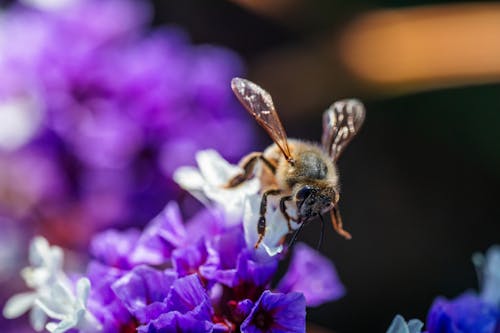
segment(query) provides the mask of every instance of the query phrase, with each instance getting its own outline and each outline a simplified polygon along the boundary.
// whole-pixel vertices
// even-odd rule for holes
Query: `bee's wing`
[[[256,84],[245,79],[237,78],[233,78],[231,82],[231,87],[236,96],[242,104],[262,127],[265,129],[272,139],[281,150],[288,161],[292,160],[291,155],[287,140],[287,136],[276,111],[271,97],[269,93]]]
[[[365,109],[363,105],[359,100],[353,99],[346,99],[334,103],[323,113],[323,126],[322,143],[323,147],[334,161],[338,160],[339,157],[348,143],[357,133],[362,125],[365,118]]]

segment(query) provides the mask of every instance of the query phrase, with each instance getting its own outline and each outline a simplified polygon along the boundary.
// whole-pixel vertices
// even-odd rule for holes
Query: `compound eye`
[[[307,185],[303,187],[296,193],[296,199],[299,200],[304,200],[308,197],[310,196],[313,191],[313,189],[311,186]]]

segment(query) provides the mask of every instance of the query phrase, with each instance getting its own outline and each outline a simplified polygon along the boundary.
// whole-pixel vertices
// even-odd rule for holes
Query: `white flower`
[[[29,260],[32,266],[23,269],[21,273],[27,285],[31,288],[35,289],[35,291],[17,294],[10,298],[7,302],[3,310],[4,317],[9,318],[15,318],[20,316],[26,312],[31,308],[30,317],[31,324],[35,330],[39,331],[43,329],[46,321],[46,316],[36,304],[36,299],[50,293],[50,285],[59,279],[63,275],[62,270],[63,252],[58,246],[50,247],[46,239],[42,237],[35,237],[30,245]]]
[[[262,196],[259,192],[261,188],[260,180],[256,177],[248,180],[234,188],[223,187],[235,176],[242,173],[243,169],[227,162],[214,149],[197,152],[196,159],[199,169],[192,167],[180,167],[174,174],[174,180],[183,188],[189,192],[208,207],[216,206],[223,209],[228,224],[233,225],[243,220],[246,244],[253,249],[258,239],[257,224],[260,217],[259,213]],[[266,233],[257,251],[264,251],[269,255],[273,256],[281,252],[283,248],[282,243],[283,237],[287,235],[289,231],[287,222],[279,208],[279,196],[269,196],[266,217]],[[295,209],[287,204],[287,211],[291,216],[295,216]],[[292,230],[299,226],[291,221]]]
[[[55,333],[63,333],[72,328],[76,328],[83,332],[88,331],[96,331],[101,329],[102,327],[91,313],[87,311],[87,302],[90,289],[90,281],[86,278],[81,278],[77,281],[76,288],[76,295],[63,283],[59,281],[54,284],[50,290],[50,294],[37,298],[35,303],[45,314],[51,318],[60,322],[51,322],[46,325],[46,329],[50,332]]]
[[[494,245],[486,252],[486,256],[480,253],[473,254],[473,262],[477,269],[479,277],[481,289],[481,298],[488,302],[500,306],[500,245]]]
[[[288,224],[279,207],[279,197],[274,197],[268,196],[268,205],[266,215],[266,229],[264,237],[258,249],[264,249],[268,255],[273,256],[281,252],[283,249],[282,243],[284,238],[289,232]],[[257,230],[257,226],[260,216],[260,206],[262,195],[252,195],[247,197],[243,218],[244,231],[246,244],[250,247],[254,247],[259,237]],[[287,204],[287,213],[294,217],[295,214],[295,209]],[[293,230],[297,229],[299,225],[293,221],[289,221]]]
[[[35,290],[33,291],[14,295],[8,300],[3,310],[4,318],[15,318],[20,316],[31,309],[30,314],[31,325],[35,330],[40,331],[45,327],[51,332],[61,333],[73,328],[83,328],[91,326],[95,332],[100,326],[96,319],[86,309],[86,305],[90,288],[90,283],[88,279],[84,278],[79,279],[76,286],[76,297],[73,292],[71,282],[62,269],[63,253],[62,249],[56,246],[50,246],[45,238],[37,236],[31,243],[29,257],[32,266],[23,269],[21,273],[27,285]],[[52,322],[45,325],[48,318],[59,320],[59,323]]]
[[[256,178],[249,180],[234,188],[225,188],[224,186],[235,176],[244,172],[239,166],[232,165],[222,158],[219,153],[214,150],[205,150],[196,153],[196,159],[199,169],[192,167],[182,167],[176,170],[174,174],[174,179],[181,187],[189,192],[208,207],[216,206],[223,209],[228,224],[231,225],[241,222],[242,215],[246,199],[249,195],[256,194],[260,188],[260,181]]]
[[[423,326],[423,324],[420,320],[416,319],[409,320],[408,323],[405,320],[401,315],[396,315],[386,333],[420,333]]]

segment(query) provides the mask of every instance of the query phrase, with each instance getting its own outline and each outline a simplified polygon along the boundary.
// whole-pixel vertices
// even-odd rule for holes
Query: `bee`
[[[288,138],[274,106],[271,95],[257,84],[242,78],[232,78],[231,88],[238,99],[245,108],[266,131],[274,142],[262,152],[253,152],[243,157],[239,164],[243,171],[228,182],[227,188],[235,187],[255,176],[260,178],[262,185],[262,196],[257,224],[258,239],[255,248],[259,246],[264,237],[266,229],[266,214],[269,196],[279,196],[279,207],[288,224],[289,232],[293,231],[290,221],[298,223],[299,227],[293,238],[293,241],[305,222],[317,216],[321,219],[321,241],[323,233],[323,213],[329,212],[334,230],[344,238],[351,239],[351,235],[344,229],[338,206],[340,198],[340,185],[336,163],[346,146],[358,132],[365,119],[365,109],[362,103],[355,99],[348,99],[335,102],[323,113],[323,130],[321,144]],[[290,201],[296,205],[296,216],[289,216],[286,203]],[[255,168],[260,164],[260,169]]]

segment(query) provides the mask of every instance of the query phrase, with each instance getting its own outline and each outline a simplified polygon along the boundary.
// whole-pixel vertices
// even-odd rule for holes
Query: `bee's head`
[[[320,214],[330,209],[337,203],[339,198],[338,193],[331,185],[319,183],[317,184],[297,184],[294,189],[293,197],[297,207],[298,216],[300,221],[304,221],[312,217]]]

